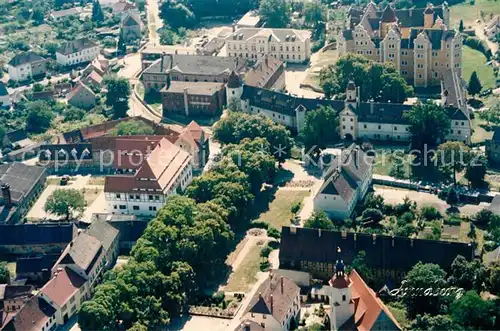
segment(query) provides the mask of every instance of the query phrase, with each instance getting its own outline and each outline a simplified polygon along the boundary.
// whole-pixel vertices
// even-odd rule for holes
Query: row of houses
[[[16,271],[16,280],[12,284],[0,285],[0,330],[40,330],[44,331],[52,330],[67,323],[77,312],[84,301],[90,298],[96,286],[102,278],[104,271],[112,267],[119,253],[130,248],[140,236],[148,223],[144,221],[138,221],[131,217],[117,218],[111,215],[95,215],[92,223],[87,230],[77,229],[73,223],[50,223],[7,225],[0,225],[0,229],[3,235],[0,239],[0,251],[4,254],[19,256]]]

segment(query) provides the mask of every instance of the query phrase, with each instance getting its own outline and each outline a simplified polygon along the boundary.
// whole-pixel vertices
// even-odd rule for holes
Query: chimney
[[[321,238],[322,230],[320,229],[318,229],[318,237]]]
[[[12,201],[10,188],[10,184],[6,183],[3,183],[1,186],[2,195],[4,203],[4,205],[8,208],[12,206]]]
[[[270,297],[271,312],[272,315],[273,312],[273,294],[271,294]]]
[[[236,30],[236,23],[233,23],[232,26],[232,32],[234,33]]]
[[[160,69],[163,73],[164,67],[164,63],[166,55],[165,51],[164,53],[163,51],[161,58],[161,64]]]
[[[281,293],[284,294],[284,285],[283,276],[280,277]]]
[[[262,292],[260,292],[258,293],[259,299],[262,299]]]
[[[373,114],[374,114],[374,102],[373,98],[371,99],[370,100],[370,113]]]
[[[184,102],[185,114],[188,118],[189,114],[189,110],[188,93],[188,89],[186,86],[184,89]]]

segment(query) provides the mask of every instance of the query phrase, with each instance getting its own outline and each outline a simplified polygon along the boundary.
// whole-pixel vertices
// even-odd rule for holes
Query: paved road
[[[157,0],[146,0],[149,35],[150,42],[154,44],[160,44],[159,37],[156,30],[160,29],[163,25],[163,21],[159,18],[159,8]]]

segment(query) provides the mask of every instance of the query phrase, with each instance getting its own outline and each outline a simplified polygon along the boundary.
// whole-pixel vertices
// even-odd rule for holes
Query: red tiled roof
[[[55,309],[43,299],[37,296],[34,296],[24,304],[18,312],[14,313],[4,313],[2,317],[1,311],[0,314],[1,319],[0,322],[0,330],[5,330],[28,331],[39,331],[45,326],[49,318],[55,315]]]
[[[61,307],[85,284],[85,279],[84,279],[70,269],[66,267],[59,271],[51,280],[50,279],[40,291],[57,305],[57,306]]]
[[[384,314],[393,322],[395,326],[401,330],[401,327],[384,303],[377,297],[375,292],[369,287],[355,270],[352,270],[349,277],[353,287],[353,292],[352,297],[356,307],[355,311],[354,320],[358,330],[371,330],[381,313]]]
[[[345,275],[342,277],[337,277],[335,274],[330,280],[329,282],[330,286],[340,289],[350,287],[348,286],[352,283],[350,279],[347,275]]]

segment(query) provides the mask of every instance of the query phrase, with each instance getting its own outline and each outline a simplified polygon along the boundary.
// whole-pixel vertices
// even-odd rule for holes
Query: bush
[[[481,40],[477,38],[473,37],[465,36],[463,40],[464,41],[464,45],[468,46],[482,53],[486,56],[487,60],[490,60],[492,56],[492,53],[487,44]]]
[[[373,221],[375,222],[379,222],[383,219],[384,215],[383,214],[379,209],[370,208],[363,211],[362,216],[363,219],[366,220],[368,219]]]
[[[432,206],[423,206],[421,210],[421,215],[428,221],[430,221],[442,218],[442,216],[436,208]]]
[[[487,209],[483,209],[477,213],[474,218],[474,223],[476,223],[478,225],[484,226],[488,225],[494,216],[493,212]]]
[[[300,210],[301,208],[301,204],[302,206],[301,202],[298,202],[291,206],[291,211],[293,214],[297,214]]]
[[[270,254],[273,250],[273,248],[269,246],[264,247],[261,251],[260,254],[261,258],[262,257],[268,258]]]
[[[254,228],[266,229],[267,230],[269,226],[269,224],[263,221],[254,221],[250,223],[251,227]]]
[[[269,226],[267,230],[267,232],[268,236],[276,239],[280,239],[281,235],[280,231],[275,228],[271,226]]]
[[[445,225],[456,226],[461,224],[461,219],[456,217],[457,216],[451,216],[449,217],[444,219],[444,223]]]
[[[225,293],[224,291],[220,291],[216,293],[215,293],[212,298],[214,303],[217,304],[219,304],[224,301],[225,297]]]

